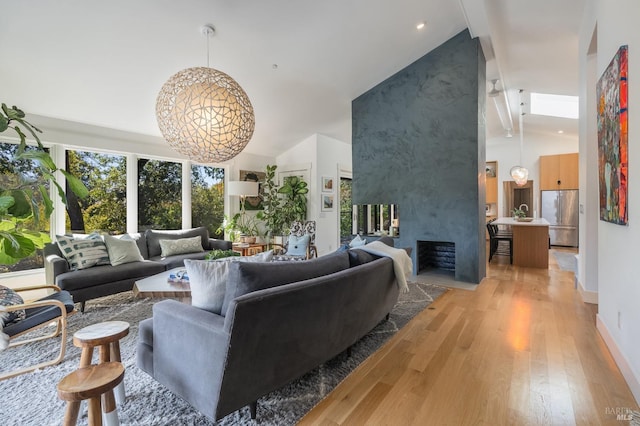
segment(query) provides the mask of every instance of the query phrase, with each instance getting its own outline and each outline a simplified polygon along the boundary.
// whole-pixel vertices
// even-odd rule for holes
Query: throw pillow
[[[6,325],[15,321],[22,320],[26,318],[25,310],[20,310],[8,312],[1,308],[4,306],[12,306],[24,303],[22,297],[16,292],[14,290],[4,286],[0,286],[0,328],[2,328]]]
[[[111,265],[115,266],[128,263],[140,261],[144,260],[142,256],[135,240],[131,239],[127,239],[125,234],[120,239],[109,235],[105,235],[104,240],[108,253]]]
[[[64,235],[58,235],[56,239],[58,247],[68,262],[71,268],[75,270],[84,269],[98,265],[110,265],[108,252],[104,242],[99,234],[91,234],[84,238],[74,238]]]
[[[365,245],[367,241],[358,234],[349,244],[349,247],[353,248],[363,246]]]
[[[192,306],[212,312],[220,315],[225,297],[229,267],[230,263],[235,261],[256,263],[263,262],[270,262],[273,256],[273,250],[269,251],[246,257],[236,256],[229,257],[212,261],[185,259],[184,263],[189,279],[191,290],[191,302]]]
[[[200,236],[193,237],[172,240],[168,239],[161,239],[159,242],[161,249],[161,257],[166,257],[179,254],[185,254],[190,253],[203,252],[202,240]]]
[[[310,235],[304,235],[299,237],[295,235],[290,235],[288,239],[288,243],[287,250],[286,254],[294,256],[306,256],[307,252],[307,248],[309,244],[310,240]]]

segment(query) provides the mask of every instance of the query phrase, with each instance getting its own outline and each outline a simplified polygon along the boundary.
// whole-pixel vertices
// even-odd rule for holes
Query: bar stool
[[[89,399],[88,420],[89,426],[102,426],[102,411],[104,411],[105,425],[110,426],[118,426],[119,422],[113,390],[124,378],[124,368],[120,362],[107,362],[78,369],[64,377],[57,385],[58,394],[59,398],[67,402],[63,426],[69,426],[76,425],[78,419],[81,401]],[[104,400],[101,405],[101,396]]]
[[[123,321],[109,321],[91,325],[78,330],[73,336],[73,344],[77,347],[82,348],[79,368],[90,366],[92,361],[94,347],[99,346],[99,363],[103,363],[112,361],[121,362],[120,348],[119,343],[120,339],[128,335],[130,324]],[[115,388],[115,396],[117,404],[122,405],[125,400],[125,396],[124,380]]]

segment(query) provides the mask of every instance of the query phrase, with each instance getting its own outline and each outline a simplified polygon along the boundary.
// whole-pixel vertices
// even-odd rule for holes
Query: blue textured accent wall
[[[478,39],[470,39],[469,32],[465,30],[415,62],[362,95],[352,102],[353,197],[356,204],[398,204],[400,219],[400,236],[395,246],[413,248],[414,273],[417,272],[417,240],[455,242],[456,251],[455,280],[478,284],[486,274],[485,207],[484,167],[485,163],[485,133],[484,116],[486,97],[485,61]]]

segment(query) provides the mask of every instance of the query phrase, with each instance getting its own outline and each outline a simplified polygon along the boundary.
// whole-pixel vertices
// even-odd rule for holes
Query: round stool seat
[[[129,323],[122,321],[109,321],[91,325],[83,328],[74,333],[73,340],[73,344],[78,347],[97,346],[105,345],[118,340],[128,335],[129,331]]]
[[[118,362],[109,362],[78,369],[64,377],[57,385],[58,393],[59,398],[66,401],[80,401],[98,397],[112,389],[120,383],[123,379],[125,370],[122,364]]]

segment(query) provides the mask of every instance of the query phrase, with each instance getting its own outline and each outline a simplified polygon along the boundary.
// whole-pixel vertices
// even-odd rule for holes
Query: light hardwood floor
[[[514,267],[502,259],[494,260],[488,268],[487,277],[475,291],[451,289],[415,318],[378,351],[368,359],[301,420],[301,425],[358,425],[567,425],[630,424],[616,419],[616,413],[625,413],[627,409],[639,410],[637,404],[595,326],[596,306],[583,303],[574,286],[573,273],[560,270],[551,254],[549,270]]]

